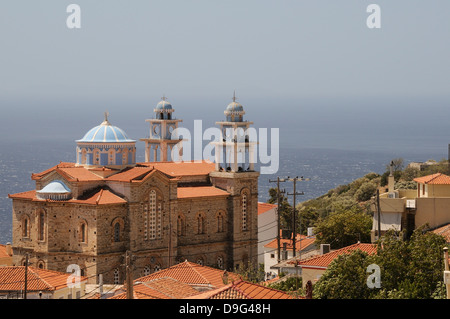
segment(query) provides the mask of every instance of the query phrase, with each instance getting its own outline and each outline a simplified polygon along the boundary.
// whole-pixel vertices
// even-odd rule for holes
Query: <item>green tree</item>
[[[313,298],[322,299],[368,299],[373,292],[367,285],[367,279],[368,275],[366,271],[367,267],[373,263],[371,258],[367,253],[357,250],[349,254],[341,255],[331,262],[328,268],[317,283],[313,286]]]
[[[372,226],[372,217],[364,212],[358,204],[357,204],[349,208],[345,207],[335,207],[335,211],[327,217],[319,220],[315,227],[316,241],[320,244],[329,244],[334,249],[341,248],[356,243],[357,241],[366,242],[370,242],[370,233]]]

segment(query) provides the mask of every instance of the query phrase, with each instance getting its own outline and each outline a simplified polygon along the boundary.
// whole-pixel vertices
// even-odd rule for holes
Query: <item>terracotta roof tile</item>
[[[301,239],[297,239],[296,242],[296,246],[297,250],[301,249],[303,250],[315,243],[316,239],[315,235],[311,237],[302,236]],[[284,238],[280,239],[280,244],[282,248],[286,242],[286,247],[288,250],[293,248],[292,241],[292,239],[282,239]],[[264,245],[264,247],[271,248],[278,248],[278,244],[277,239],[275,239],[268,243],[268,244]]]
[[[303,268],[317,268],[326,269],[333,260],[339,256],[345,254],[349,254],[356,250],[360,250],[369,254],[375,254],[377,249],[375,244],[357,243],[352,245],[339,249],[332,251],[322,255],[312,257],[308,259],[299,262],[297,264]]]
[[[168,277],[161,277],[163,278],[158,278],[148,281],[136,284],[133,287],[133,293],[135,299],[180,299],[188,297],[199,294],[199,292],[187,284],[178,281],[172,278]],[[126,289],[124,292],[108,299],[125,299],[126,297]]]
[[[7,253],[7,249],[6,245],[0,244],[0,259],[3,258],[11,258],[11,256]]]
[[[191,161],[189,162],[159,162],[139,163],[139,165],[143,165],[149,167],[153,167],[158,170],[170,176],[176,177],[185,176],[190,176],[207,175],[211,172],[215,170],[215,164],[209,161]]]
[[[177,196],[179,199],[186,198],[202,197],[221,196],[228,196],[231,194],[214,186],[198,186],[196,187],[178,187],[177,190]]]
[[[11,198],[16,199],[27,199],[35,201],[59,202],[70,203],[75,203],[96,205],[119,204],[127,203],[127,201],[108,190],[101,189],[96,192],[88,197],[81,199],[58,200],[40,199],[36,198],[36,190],[20,193],[7,195]]]
[[[185,261],[169,268],[163,269],[146,276],[136,279],[135,282],[138,281],[144,282],[163,277],[169,277],[186,284],[193,286],[202,286],[214,288],[221,287],[225,285],[223,278],[224,274],[223,270],[200,265],[192,262]],[[236,280],[240,278],[237,274],[227,272],[229,281]]]
[[[122,171],[116,174],[110,176],[106,178],[106,180],[117,181],[130,182],[134,180],[140,180],[153,171],[153,169],[149,167],[134,167]]]
[[[258,202],[258,215],[259,215],[268,211],[272,209],[277,208],[277,205],[268,203]]]
[[[443,236],[445,238],[447,243],[450,242],[450,224],[448,224],[443,226],[442,226],[433,230],[434,233]]]
[[[32,267],[28,267],[27,282],[27,289],[30,291],[54,291],[66,287],[69,276],[73,276],[73,274],[41,269]],[[0,291],[21,291],[24,289],[25,271],[25,266],[4,266],[0,268]],[[85,277],[80,277],[81,282],[88,279]]]
[[[247,282],[248,281],[239,280],[223,287],[187,298],[188,299],[292,299],[292,297],[286,293],[275,289],[266,287],[258,284]]]
[[[450,185],[450,176],[440,173],[436,173],[438,174],[434,174],[416,178],[413,180],[419,183],[425,184],[444,185]]]

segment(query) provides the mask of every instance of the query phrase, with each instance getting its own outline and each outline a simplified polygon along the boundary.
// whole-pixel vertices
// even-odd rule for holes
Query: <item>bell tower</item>
[[[234,93],[233,100],[224,111],[226,117],[225,121],[215,122],[220,125],[221,133],[219,141],[211,142],[215,147],[215,170],[209,173],[213,185],[230,193],[229,212],[229,223],[231,227],[229,249],[229,253],[232,258],[228,266],[233,269],[257,264],[258,227],[257,223],[258,189],[258,178],[260,173],[254,169],[254,149],[257,142],[251,142],[248,130],[253,122],[243,121],[244,110],[242,105],[237,102]]]
[[[150,123],[150,134],[148,138],[141,138],[140,140],[145,142],[145,162],[157,162],[174,161],[170,154],[172,153],[173,147],[179,143],[178,148],[179,156],[182,156],[182,139],[180,139],[176,136],[174,136],[173,131],[178,128],[178,123],[183,121],[178,119],[174,119],[172,114],[174,110],[171,104],[167,100],[167,99],[164,95],[161,100],[154,109],[154,118],[145,120]]]
[[[253,171],[255,162],[254,153],[256,142],[251,142],[249,138],[249,126],[254,123],[252,122],[242,120],[245,113],[242,105],[236,101],[236,96],[234,91],[232,102],[227,107],[224,112],[226,120],[215,123],[220,126],[221,136],[219,142],[214,142],[215,146],[215,166],[216,171],[222,171],[222,170],[234,172],[249,171]]]

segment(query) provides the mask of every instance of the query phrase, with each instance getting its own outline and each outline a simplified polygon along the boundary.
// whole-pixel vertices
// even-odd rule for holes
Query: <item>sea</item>
[[[391,160],[400,157],[404,159],[405,165],[414,161],[423,162],[430,159],[440,160],[447,156],[447,146],[422,150],[418,148],[413,150],[409,149],[404,151],[398,148],[386,150],[323,148],[315,148],[279,147],[279,169],[271,174],[261,174],[259,178],[259,201],[266,202],[269,198],[269,189],[276,186],[275,180],[279,177],[302,177],[309,180],[297,182],[296,191],[304,194],[296,197],[297,203],[321,196],[337,186],[347,184],[354,180],[372,172],[380,174],[384,173]],[[0,142],[0,167],[0,243],[5,244],[12,241],[12,201],[7,195],[34,189],[36,184],[31,178],[31,174],[43,171],[61,162],[75,162],[75,142],[49,138],[49,141]],[[281,184],[282,189],[289,193],[293,191],[293,182],[288,181]],[[137,144],[137,161],[143,161],[143,150]],[[261,169],[262,164],[257,164],[256,169]],[[292,196],[288,199],[292,201]]]

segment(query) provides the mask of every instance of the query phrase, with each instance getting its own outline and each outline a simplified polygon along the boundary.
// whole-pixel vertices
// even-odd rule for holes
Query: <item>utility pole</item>
[[[381,237],[381,214],[380,203],[379,190],[378,188],[376,192],[377,202],[377,206],[378,224],[378,239],[382,238]]]
[[[280,177],[277,177],[277,180],[269,180],[269,182],[276,182],[277,184],[277,254],[278,254],[277,258],[278,264],[281,260],[281,254],[280,233],[281,229],[280,222],[280,213],[281,209],[280,196],[281,193],[285,193],[285,190],[280,191],[280,182],[285,182],[287,178],[280,179]]]
[[[446,286],[446,293],[447,299],[450,299],[450,273],[449,268],[448,251],[448,247],[444,247],[444,263],[445,267],[444,272],[444,283]]]
[[[132,266],[131,264],[132,260],[131,252],[128,250],[127,249],[126,256],[126,291],[127,299],[133,299],[133,283],[132,270]]]
[[[27,279],[29,258],[29,254],[27,252],[25,255],[26,259],[25,264],[25,268],[24,289],[24,296],[23,294],[24,299],[27,299]]]
[[[297,223],[296,204],[296,196],[299,195],[304,195],[304,192],[297,193],[296,189],[296,185],[297,181],[301,181],[310,180],[308,179],[304,179],[303,176],[299,178],[297,175],[295,178],[288,178],[289,181],[293,181],[293,193],[288,193],[288,195],[293,195],[293,200],[292,219],[293,239],[293,257],[297,256],[296,255],[296,234],[297,236],[296,227]]]

